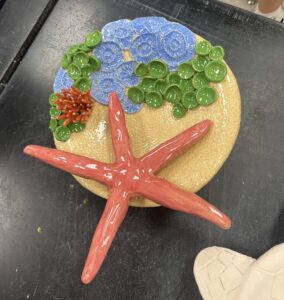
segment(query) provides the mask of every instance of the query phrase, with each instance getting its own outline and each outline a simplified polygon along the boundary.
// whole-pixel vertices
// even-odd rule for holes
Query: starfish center
[[[138,182],[142,180],[146,180],[150,177],[151,173],[146,169],[142,167],[140,162],[139,159],[132,158],[130,159],[125,163],[121,163],[117,165],[114,169],[114,185],[115,187],[119,187],[123,186],[126,190],[130,191],[134,191],[136,186]]]

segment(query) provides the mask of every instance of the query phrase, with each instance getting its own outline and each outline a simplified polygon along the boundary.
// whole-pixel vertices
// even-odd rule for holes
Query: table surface
[[[2,91],[16,69],[29,47],[38,31],[44,22],[55,3],[55,0],[0,0],[0,59],[0,92]]]
[[[283,137],[284,111],[283,91],[284,35],[283,27],[279,24],[223,4],[208,1],[118,0],[59,0],[36,35],[2,92],[0,98],[0,299],[75,299],[184,299],[196,300],[201,299],[192,273],[194,258],[201,249],[212,245],[224,246],[257,257],[273,245],[284,241],[284,141]],[[226,51],[226,59],[238,79],[242,98],[242,121],[241,130],[234,150],[222,169],[199,194],[228,214],[233,219],[233,228],[226,232],[192,216],[162,208],[148,209],[131,208],[96,279],[88,286],[81,285],[80,276],[93,232],[102,213],[105,202],[84,189],[69,175],[23,155],[22,150],[25,145],[32,143],[54,147],[52,137],[48,129],[49,115],[48,97],[52,90],[52,83],[62,55],[69,45],[79,42],[86,33],[113,20],[123,18],[133,18],[146,15],[161,15],[171,20],[180,22],[213,43],[223,45]],[[38,227],[42,227],[42,233],[37,232]]]

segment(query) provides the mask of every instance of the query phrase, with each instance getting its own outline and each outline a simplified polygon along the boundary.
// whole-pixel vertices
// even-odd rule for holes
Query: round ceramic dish
[[[210,83],[218,91],[218,97],[215,103],[207,107],[201,106],[189,111],[182,119],[175,119],[172,114],[172,105],[165,101],[162,107],[155,109],[151,108],[147,105],[143,105],[141,111],[135,114],[126,114],[126,122],[132,145],[132,153],[139,158],[151,149],[204,119],[210,119],[214,123],[213,127],[207,135],[193,147],[186,151],[157,174],[162,178],[165,178],[182,189],[194,192],[198,191],[208,183],[218,171],[228,157],[236,140],[240,126],[241,104],[239,89],[234,75],[227,65],[228,72],[225,79],[220,83]],[[114,156],[108,123],[108,107],[95,102],[93,110],[84,131],[73,135],[66,143],[55,140],[55,144],[58,149],[85,156],[105,162],[114,162]],[[74,176],[77,181],[84,187],[95,194],[107,199],[109,191],[106,186],[94,181]],[[159,205],[149,200],[141,197],[131,199],[130,205],[138,207],[154,207]],[[198,35],[197,41],[203,40]],[[130,56],[127,52],[125,57]]]

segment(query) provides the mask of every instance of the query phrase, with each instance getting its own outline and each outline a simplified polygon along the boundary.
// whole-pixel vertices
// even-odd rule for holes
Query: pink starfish
[[[102,264],[119,227],[126,215],[130,197],[141,195],[169,208],[195,215],[210,221],[223,229],[228,229],[232,226],[230,219],[215,207],[193,193],[184,191],[167,181],[154,175],[158,170],[184,150],[195,143],[207,133],[211,125],[211,121],[206,120],[199,123],[160,145],[140,158],[134,157],[131,152],[129,136],[126,128],[124,112],[116,93],[110,93],[109,119],[114,150],[116,159],[115,163],[104,163],[85,157],[54,149],[33,145],[25,147],[24,152],[53,166],[81,177],[98,181],[110,187],[110,193],[102,216],[93,237],[90,249],[81,278],[83,283],[87,284],[91,282],[99,270]]]

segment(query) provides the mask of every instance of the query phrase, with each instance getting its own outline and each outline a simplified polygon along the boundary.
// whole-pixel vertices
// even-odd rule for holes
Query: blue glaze
[[[67,89],[71,88],[71,87],[74,83],[74,82],[69,76],[66,71],[62,68],[60,68],[57,73],[55,77],[54,83],[53,85],[53,89],[55,93],[60,93],[62,89]]]
[[[94,73],[93,74],[91,79],[92,83],[91,92],[91,96],[98,102],[105,105],[108,105],[109,101],[108,96],[110,92],[115,92],[117,93],[119,98],[122,99],[124,95],[124,88],[122,84],[117,80],[116,79],[114,73],[107,73],[99,71]]]
[[[140,17],[142,18],[137,18],[132,21],[133,27],[135,31],[136,34],[139,35],[149,33],[156,33],[160,31],[161,27],[167,23],[167,21],[165,18],[159,17]]]
[[[134,103],[125,95],[122,100],[121,103],[124,111],[131,114],[132,113],[136,113],[140,111],[142,107],[143,103],[139,104],[136,104]]]
[[[132,58],[138,62],[148,63],[150,61],[158,57],[157,48],[157,39],[155,34],[144,34],[135,38],[131,46],[130,51]]]
[[[173,67],[177,67],[181,63],[190,60],[194,57],[195,51],[195,47],[196,41],[195,36],[189,29],[182,25],[177,23],[169,23],[161,27],[157,40],[157,45],[159,56],[162,59],[168,64]]]
[[[195,53],[195,35],[186,27],[177,23],[172,23],[161,17],[144,17],[137,18],[132,21],[124,19],[113,22],[104,26],[102,30],[102,38],[103,42],[93,50],[93,54],[101,61],[101,69],[93,73],[91,77],[92,86],[91,89],[91,94],[94,99],[101,104],[108,105],[109,101],[108,96],[110,92],[115,91],[121,101],[124,111],[128,113],[135,113],[141,110],[143,104],[134,104],[125,94],[125,88],[138,85],[141,79],[134,74],[135,67],[137,62],[147,63],[154,59],[162,59],[167,63],[171,71],[176,71],[179,64],[193,58]],[[67,72],[61,68],[56,75],[53,88],[55,92],[61,92],[62,88],[69,89],[75,82],[69,77]],[[124,61],[123,49],[128,49],[134,61]]]
[[[105,42],[109,41],[117,43],[122,49],[126,49],[130,48],[133,37],[134,31],[131,20],[123,19],[113,22],[107,24],[103,27],[102,32],[103,41]]]
[[[103,42],[97,47],[93,50],[93,54],[100,60],[101,64],[101,71],[110,72],[116,70],[117,67],[124,61],[123,52],[119,45],[113,42]]]
[[[135,61],[129,61],[125,62],[120,65],[115,73],[116,79],[125,87],[134,86],[138,85],[141,79],[134,74],[136,63]]]
[[[176,71],[178,69],[178,65],[173,66],[169,65],[168,67],[171,72]]]

